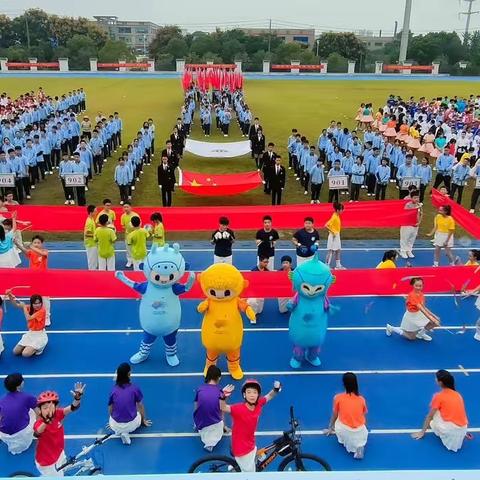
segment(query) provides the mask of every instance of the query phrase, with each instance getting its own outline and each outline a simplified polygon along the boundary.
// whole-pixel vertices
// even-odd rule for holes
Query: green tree
[[[336,53],[347,59],[358,61],[366,51],[366,45],[352,33],[338,33],[328,32],[322,34],[318,39],[318,53],[321,58],[327,58],[331,53]],[[317,49],[317,45],[315,45],[314,49]]]
[[[124,59],[128,61],[135,61],[135,56],[130,47],[123,41],[108,40],[105,44],[98,52],[98,58],[99,62],[112,63],[116,63],[120,59]]]
[[[13,28],[11,19],[5,15],[0,15],[0,48],[7,48],[15,44],[19,40]]]
[[[174,59],[179,58],[185,58],[189,51],[189,48],[184,38],[171,38],[168,43],[166,47],[166,52],[174,58]]]
[[[89,70],[89,59],[92,57],[98,57],[98,51],[94,41],[90,38],[84,35],[74,35],[67,43],[66,45],[70,62],[69,66],[73,70]]]
[[[65,46],[69,40],[75,35],[82,35],[87,36],[92,39],[97,48],[103,47],[108,39],[108,35],[106,31],[86,18],[81,17],[77,18],[69,17],[62,17],[54,15],[49,17],[51,37],[55,39],[59,46]]]
[[[328,71],[334,73],[346,73],[348,68],[348,61],[349,60],[337,53],[332,53],[327,57],[328,65]]]
[[[41,9],[28,9],[24,14],[17,17],[12,20],[12,31],[24,47],[36,45],[43,42],[50,42],[50,30],[49,15]]]
[[[304,48],[301,44],[297,43],[283,43],[273,52],[272,61],[276,64],[289,64],[291,60],[300,60],[301,56],[303,52]]]
[[[467,51],[460,38],[455,32],[450,33],[446,32],[431,32],[425,35],[413,36],[409,44],[407,56],[410,59],[424,65],[429,64],[433,61],[438,60],[443,54],[451,66],[466,57]]]
[[[245,51],[244,46],[239,40],[235,39],[230,39],[225,41],[222,45],[221,54],[224,63],[231,63],[235,60],[236,56],[244,52]]]
[[[170,25],[162,27],[157,31],[155,37],[149,46],[150,55],[158,60],[160,54],[168,54],[167,49],[168,44],[172,38],[182,39],[183,37],[181,29],[177,26]]]
[[[213,36],[207,33],[201,32],[197,32],[192,38],[191,48],[191,52],[198,55],[202,57],[209,52],[219,53],[221,48],[220,42]]]

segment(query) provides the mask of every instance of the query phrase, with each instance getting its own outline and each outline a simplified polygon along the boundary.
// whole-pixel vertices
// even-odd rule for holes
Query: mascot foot
[[[321,365],[321,361],[318,356],[311,358],[310,359],[307,355],[306,359],[311,365],[315,367],[319,367]]]
[[[174,367],[178,366],[180,362],[177,355],[166,355],[166,360],[169,366]]]
[[[292,357],[290,361],[290,364],[291,368],[295,369],[299,369],[301,366],[302,365],[300,361],[293,357]]]
[[[242,379],[244,375],[242,369],[238,366],[237,368],[233,369],[229,369],[229,372],[231,376],[234,380],[240,380]]]
[[[134,364],[138,364],[143,362],[147,360],[149,358],[149,354],[139,351],[130,358],[130,363]]]

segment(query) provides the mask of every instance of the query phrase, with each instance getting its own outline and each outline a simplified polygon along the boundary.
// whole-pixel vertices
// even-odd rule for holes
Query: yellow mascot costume
[[[238,380],[243,379],[243,372],[240,365],[240,353],[243,337],[243,322],[240,311],[244,312],[250,321],[255,322],[255,312],[240,296],[244,289],[248,286],[248,282],[236,268],[229,264],[214,264],[197,277],[204,294],[208,297],[197,307],[198,312],[204,314],[201,332],[202,343],[206,350],[206,362],[204,375],[210,365],[216,365],[219,355],[226,355],[228,362],[228,369],[233,379]]]

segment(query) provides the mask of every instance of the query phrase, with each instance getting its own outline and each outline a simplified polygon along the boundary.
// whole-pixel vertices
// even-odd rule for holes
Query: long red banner
[[[445,293],[474,288],[480,283],[480,275],[473,267],[461,267],[437,267],[385,269],[381,270],[371,269],[343,270],[335,271],[336,281],[330,291],[331,296],[374,295],[387,295],[404,294],[411,290],[409,280],[415,276],[424,277],[426,293]],[[16,286],[29,287],[16,290],[17,295],[28,296],[34,293],[60,298],[112,298],[117,299],[136,298],[140,296],[115,278],[113,272],[101,272],[81,270],[48,270],[44,272],[38,272],[25,269],[0,269],[0,293]],[[253,298],[269,298],[288,297],[292,295],[291,284],[285,272],[243,272],[244,277],[250,282],[243,296]],[[198,299],[205,298],[197,281],[193,288],[184,298]],[[143,282],[145,278],[142,272],[130,272],[126,275],[134,281]]]
[[[134,211],[140,215],[144,223],[149,223],[151,214],[156,211],[161,211],[166,231],[209,231],[217,229],[219,216],[228,216],[232,230],[256,230],[262,226],[262,217],[267,214],[272,216],[274,227],[278,229],[297,229],[303,227],[304,216],[312,216],[318,228],[325,224],[333,212],[331,204],[304,205],[258,206],[180,207],[165,208],[159,207],[134,207]],[[389,200],[387,201],[364,201],[356,203],[347,203],[342,217],[342,228],[397,228],[403,225],[415,225],[416,215],[414,211],[404,209],[405,202],[400,200]],[[86,217],[86,209],[81,207],[55,206],[39,206],[24,205],[16,207],[9,207],[10,210],[17,210],[19,219],[32,221],[32,231],[48,231],[52,232],[67,231],[83,231]],[[116,227],[120,229],[121,208],[114,208],[117,215]]]
[[[437,190],[432,190],[431,201],[434,207],[438,208],[444,205],[450,205],[452,212],[452,216],[458,224],[459,224],[470,234],[477,239],[480,239],[480,219],[475,215],[470,213],[465,208],[458,204],[448,197],[442,194]]]

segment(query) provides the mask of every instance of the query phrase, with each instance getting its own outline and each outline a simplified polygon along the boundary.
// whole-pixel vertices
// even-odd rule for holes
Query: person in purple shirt
[[[30,446],[34,437],[33,428],[36,418],[35,410],[37,406],[37,401],[34,396],[22,391],[24,384],[24,379],[20,373],[14,373],[7,376],[4,381],[4,385],[8,393],[0,399],[0,440],[6,444],[11,454],[19,454],[27,450]]]
[[[109,425],[116,435],[119,435],[122,441],[126,445],[131,445],[131,440],[129,434],[136,430],[141,426],[148,427],[152,425],[151,421],[146,419],[145,409],[142,402],[143,398],[142,392],[135,384],[131,383],[131,366],[127,363],[123,363],[117,368],[116,377],[116,383],[111,392],[108,403],[110,416],[109,421]]]
[[[223,415],[220,409],[220,400],[224,400],[231,395],[234,389],[234,385],[228,385],[221,390],[219,383],[221,379],[221,371],[217,366],[211,365],[208,369],[205,378],[205,383],[197,389],[194,404],[194,411],[193,415],[195,427],[199,433],[205,449],[211,453],[221,439],[224,433],[228,433],[229,429],[224,424]]]

